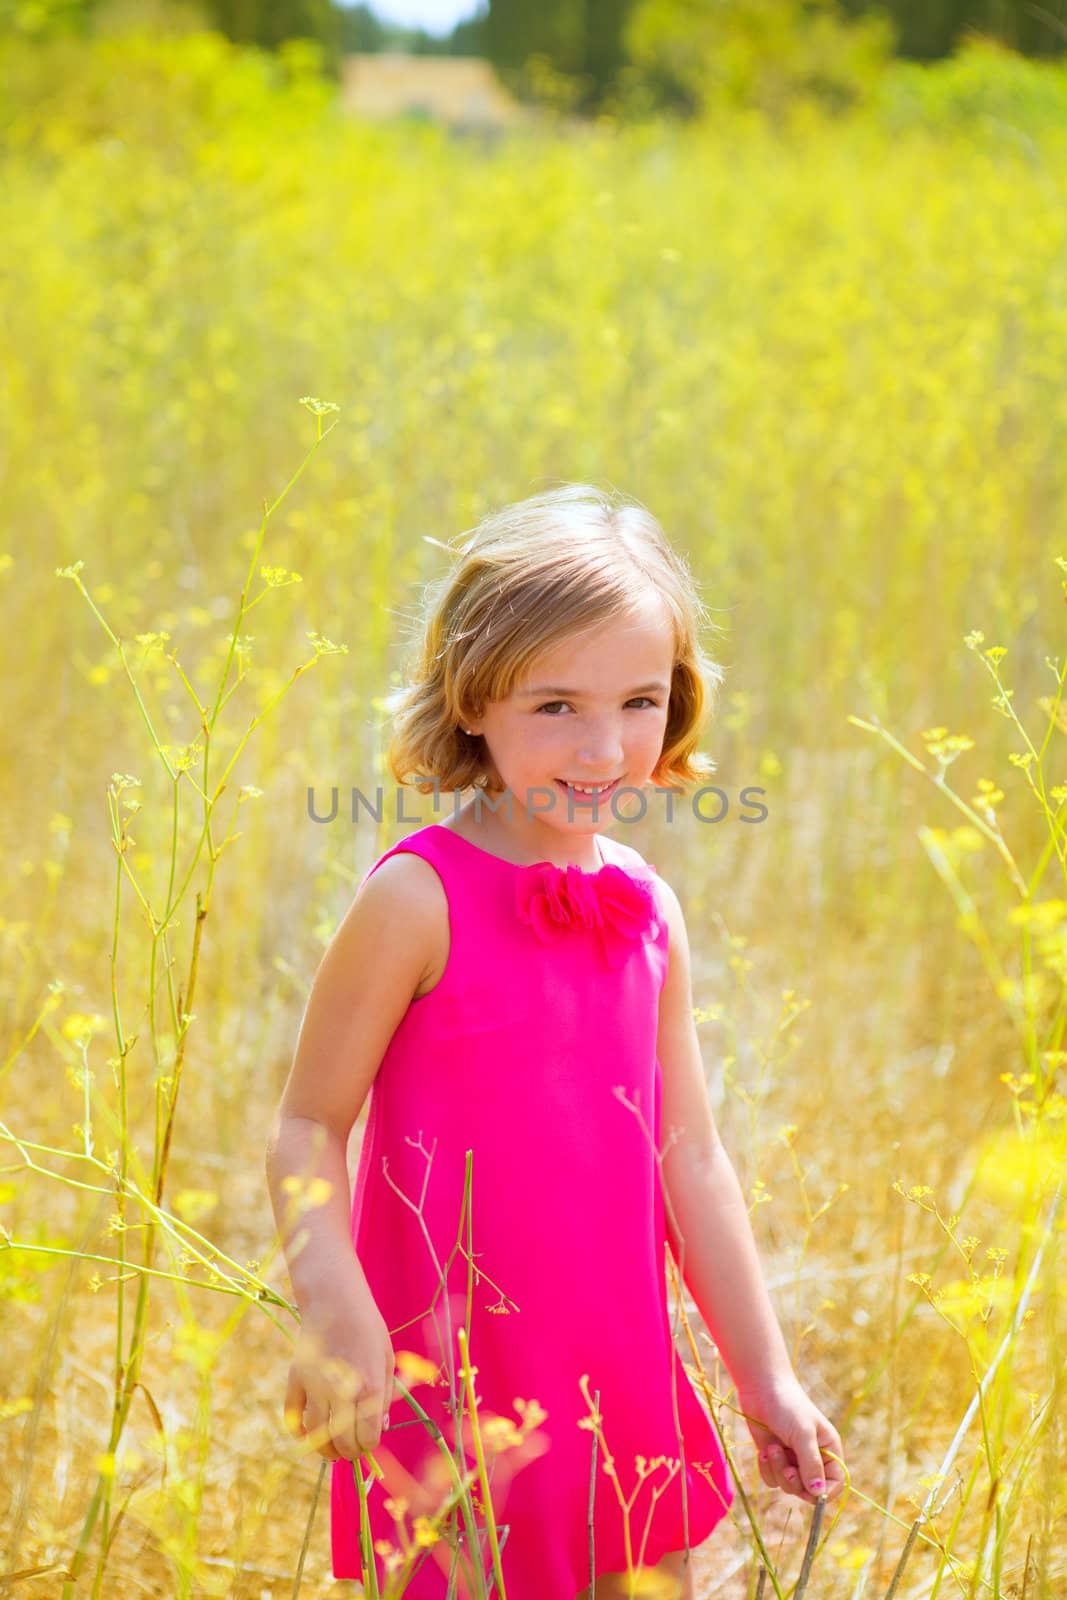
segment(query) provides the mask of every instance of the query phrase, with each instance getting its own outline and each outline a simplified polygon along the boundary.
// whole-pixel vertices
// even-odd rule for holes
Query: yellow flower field
[[[490,508],[566,479],[617,487],[652,509],[700,578],[727,678],[706,741],[722,794],[615,826],[683,895],[694,949],[694,998],[715,1115],[752,1205],[767,1277],[797,1369],[846,1442],[851,1486],[822,1519],[807,1600],[886,1595],[918,1597],[1062,1593],[1064,1021],[1067,974],[1067,447],[1067,122],[1005,109],[965,118],[908,90],[844,121],[801,110],[777,130],[742,114],[690,125],[543,122],[488,143],[422,124],[347,119],[298,47],[278,67],[194,33],[3,56],[0,450],[6,707],[0,938],[6,1034],[0,1065],[0,1297],[4,1300],[0,1576],[22,1575],[27,1595],[276,1596],[357,1593],[330,1580],[322,1459],[300,1452],[282,1425],[283,1383],[295,1326],[263,1177],[263,1146],[316,963],[369,863],[430,805],[409,793],[401,822],[384,764],[384,695],[400,678],[423,583],[445,570],[445,546]],[[809,1536],[808,1510],[763,1488],[727,1375],[697,1321],[693,1338],[745,1496],[696,1562],[698,1594],[729,1597],[791,1592]],[[385,816],[350,815],[350,791],[381,788]]]

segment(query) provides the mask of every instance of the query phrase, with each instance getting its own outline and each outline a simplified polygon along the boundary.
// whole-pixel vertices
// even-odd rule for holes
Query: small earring
[[[463,730],[463,731],[469,735],[473,734],[473,730],[467,728]]]

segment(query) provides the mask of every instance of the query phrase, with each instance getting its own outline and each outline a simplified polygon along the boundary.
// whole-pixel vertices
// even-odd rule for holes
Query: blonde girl
[[[665,1252],[669,1247],[730,1375],[766,1483],[808,1502],[842,1492],[842,1440],[795,1374],[762,1277],[743,1192],[713,1120],[693,1014],[689,938],[679,896],[631,844],[610,832],[651,802],[691,792],[712,770],[697,748],[723,673],[700,646],[706,615],[685,562],[646,508],[585,484],[568,484],[490,514],[461,542],[446,577],[428,590],[422,641],[393,705],[389,767],[399,786],[453,797],[452,811],[400,838],[367,871],[316,972],[269,1143],[267,1175],[305,1336],[287,1379],[286,1419],[331,1462],[331,1541],[335,1577],[364,1577],[355,1464],[371,1451],[385,1481],[369,1480],[367,1509],[379,1584],[423,1600],[481,1591],[520,1600],[584,1600],[594,1578],[597,1600],[629,1594],[635,1570],[658,1574],[663,1595],[693,1596],[690,1556],[726,1515],[735,1496],[719,1435],[674,1347],[666,1303]],[[346,1166],[347,1137],[370,1096],[353,1196]],[[476,1373],[477,1436],[462,1375],[465,1350]],[[316,1181],[315,1203],[293,1210],[293,1191]],[[476,1491],[461,1505],[455,1480],[468,1468]]]

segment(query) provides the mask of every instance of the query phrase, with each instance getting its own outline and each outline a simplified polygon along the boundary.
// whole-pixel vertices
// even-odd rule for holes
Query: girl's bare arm
[[[792,1363],[765,1283],[742,1189],[729,1157],[720,1140],[706,1092],[701,1054],[693,1016],[689,947],[682,909],[671,887],[662,882],[670,935],[670,962],[661,995],[657,1049],[662,1075],[661,1133],[663,1182],[668,1202],[667,1227],[672,1249],[683,1268],[682,1274],[736,1384],[742,1387],[749,1378],[773,1373],[792,1377]]]
[[[662,1071],[661,1139],[668,1236],[686,1283],[736,1385],[739,1405],[759,1454],[762,1481],[814,1503],[822,1492],[833,1498],[844,1490],[843,1446],[835,1426],[806,1395],[797,1376],[765,1282],[741,1184],[717,1131],[708,1101],[692,1004],[689,945],[682,909],[672,890],[664,883],[671,946],[668,973],[661,993],[657,1049]]]
[[[377,1446],[392,1399],[394,1356],[390,1335],[355,1252],[350,1231],[350,1191],[346,1158],[348,1136],[369,1092],[387,1046],[423,977],[440,961],[442,931],[447,929],[447,899],[433,868],[415,854],[401,853],[382,863],[361,888],[320,963],[300,1027],[293,1064],[272,1125],[266,1153],[267,1182],[302,1322],[286,1388],[285,1415],[288,1428],[329,1460],[352,1459]]]
[[[405,851],[384,861],[361,887],[327,949],[315,976],[298,1034],[293,1063],[271,1127],[265,1158],[268,1186],[296,1300],[303,1313],[334,1294],[343,1279],[367,1287],[352,1245],[350,1226],[351,1197],[346,1162],[347,1139],[367,1097],[387,1047],[437,949],[442,907],[447,920],[447,904],[439,878],[423,859]]]

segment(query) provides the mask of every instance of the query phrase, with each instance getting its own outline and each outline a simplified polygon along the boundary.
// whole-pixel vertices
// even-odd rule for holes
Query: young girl
[[[474,1594],[472,1560],[509,1600],[584,1600],[594,1576],[597,1600],[629,1594],[627,1572],[655,1569],[664,1595],[693,1596],[688,1556],[725,1516],[735,1496],[718,1436],[674,1347],[667,1307],[664,1246],[668,1244],[732,1378],[765,1482],[810,1502],[843,1489],[843,1444],[796,1378],[764,1285],[742,1190],[712,1120],[694,1023],[687,933],[678,896],[634,848],[596,828],[703,778],[712,768],[696,746],[722,670],[701,652],[697,629],[706,616],[686,566],[645,509],[583,485],[566,485],[485,518],[431,597],[422,647],[409,684],[397,694],[389,763],[397,783],[474,795],[445,820],[420,827],[384,853],[365,876],[317,971],[270,1141],[266,1170],[303,1328],[285,1399],[288,1426],[332,1461],[331,1526],[334,1576],[362,1578],[357,1467],[363,1475],[378,1581],[419,1600]],[[485,1461],[497,1533],[494,1552],[480,1480],[474,1480],[474,1521],[459,1514],[443,1445],[459,1471]],[[370,1104],[350,1216],[345,1142],[369,1092]],[[463,1370],[465,1350],[475,1374],[476,1440]],[[373,1451],[384,1486],[359,1458]]]

